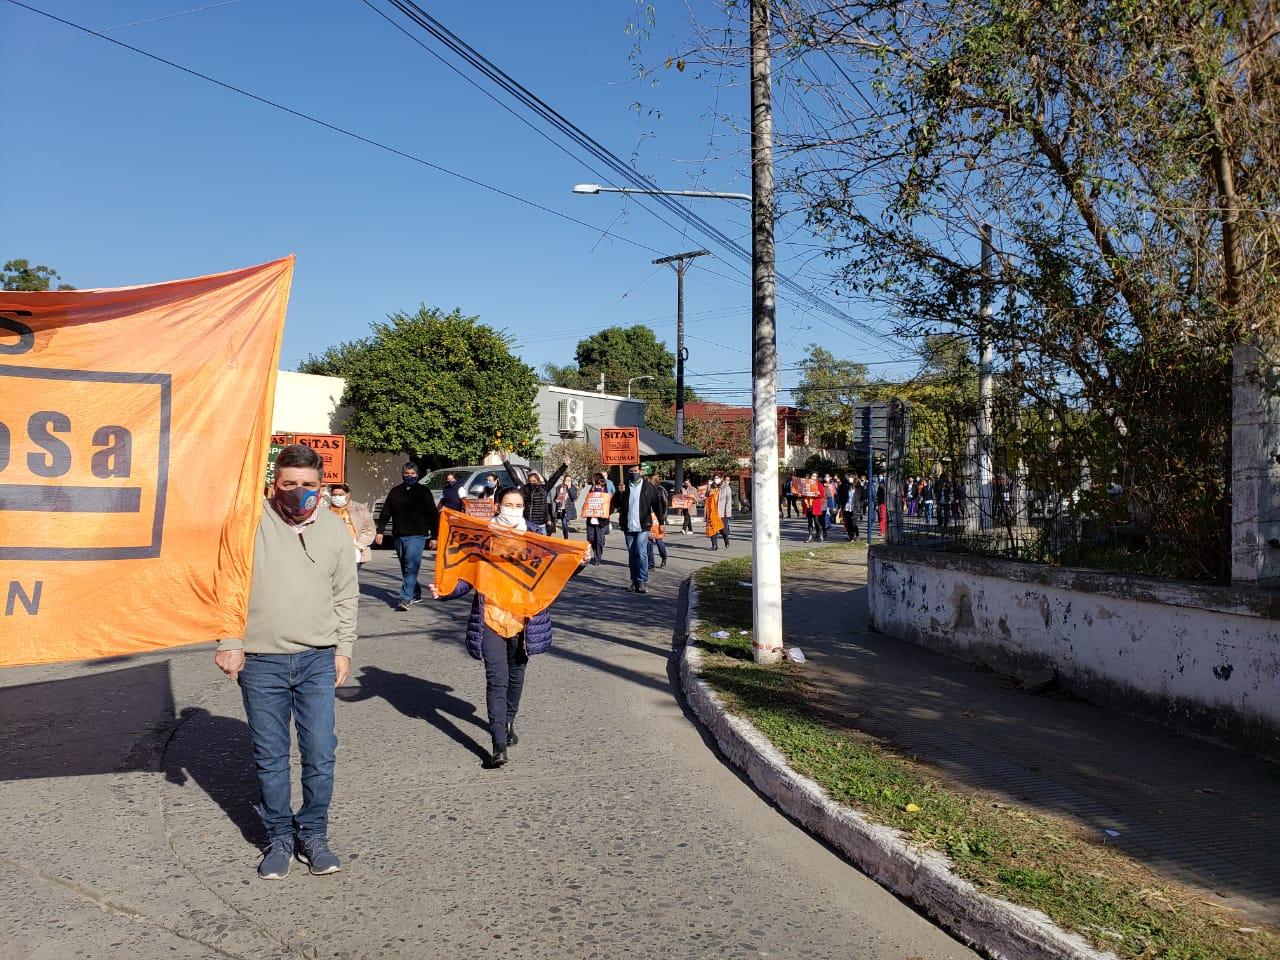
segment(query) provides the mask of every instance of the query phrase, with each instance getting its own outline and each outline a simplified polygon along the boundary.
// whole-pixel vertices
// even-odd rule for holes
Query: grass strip
[[[797,770],[822,785],[832,798],[904,833],[913,843],[947,854],[958,874],[993,896],[1043,911],[1059,925],[1079,933],[1095,945],[1130,960],[1280,960],[1280,931],[1253,923],[1202,897],[1196,890],[1163,879],[1123,851],[1103,845],[1074,822],[1010,804],[950,782],[930,765],[895,752],[891,746],[845,726],[834,726],[807,687],[803,668],[787,663],[769,668],[752,663],[750,586],[750,558],[737,558],[707,567],[698,572],[698,645],[706,651],[702,675],[724,698],[730,709],[755,723]],[[842,546],[783,554],[783,573],[804,571],[844,579],[838,570],[865,548]]]

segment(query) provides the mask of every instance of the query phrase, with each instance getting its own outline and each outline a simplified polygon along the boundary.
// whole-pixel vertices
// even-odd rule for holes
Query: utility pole
[[[753,410],[752,572],[753,648],[755,662],[765,664],[780,663],[783,653],[777,424],[776,296],[772,146],[770,35],[770,0],[751,0],[751,37],[750,88],[752,192],[752,263],[753,269],[752,336]]]
[[[981,226],[981,280],[979,330],[979,395],[978,428],[978,467],[979,525],[981,529],[990,529],[993,525],[993,490],[994,482],[992,438],[994,379],[993,375],[994,351],[992,340],[992,263],[994,255],[991,224],[984,222]]]
[[[653,261],[655,265],[671,264],[675,269],[677,277],[677,336],[676,369],[675,434],[676,443],[684,444],[684,365],[687,358],[687,353],[684,343],[685,324],[684,319],[684,280],[686,271],[690,262],[699,256],[709,255],[709,251],[703,249],[660,258]],[[682,489],[684,478],[684,457],[676,457],[675,462],[675,490],[678,494]]]

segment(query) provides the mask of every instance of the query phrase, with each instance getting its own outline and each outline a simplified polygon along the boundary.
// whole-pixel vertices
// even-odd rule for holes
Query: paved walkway
[[[866,554],[850,554],[844,575],[833,582],[830,566],[819,576],[788,579],[784,612],[787,636],[811,658],[810,676],[836,722],[845,722],[921,756],[959,783],[1074,819],[1101,837],[1106,829],[1121,835],[1108,841],[1129,851],[1159,872],[1199,887],[1209,899],[1243,910],[1257,920],[1280,922],[1280,768],[1059,695],[1025,693],[1006,678],[867,630]]]
[[[672,538],[672,563],[654,577],[648,597],[626,594],[621,538],[614,536],[605,567],[591,568],[572,584],[556,610],[556,645],[531,663],[514,762],[500,771],[484,771],[483,670],[460,646],[467,603],[425,604],[398,615],[387,604],[395,583],[394,556],[382,551],[365,571],[354,678],[340,691],[338,780],[330,835],[347,868],[335,877],[313,878],[297,870],[283,883],[255,879],[257,825],[249,743],[237,689],[214,671],[208,646],[96,664],[16,669],[0,675],[0,893],[7,907],[0,929],[0,957],[42,958],[517,957],[521,958],[852,957],[880,960],[975,957],[781,816],[719,761],[672,693],[669,670],[680,580],[695,568],[726,556],[708,551],[704,537]]]

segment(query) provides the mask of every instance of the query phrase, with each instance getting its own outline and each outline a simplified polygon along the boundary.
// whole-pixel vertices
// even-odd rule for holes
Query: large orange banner
[[[519,531],[445,508],[441,513],[435,571],[435,583],[441,595],[452,592],[460,580],[467,583],[489,600],[516,617],[527,619],[550,606],[579,567],[588,548],[585,542],[570,541]]]
[[[259,266],[195,279],[135,287],[35,293],[0,291],[0,642],[0,667],[126,654],[243,635],[282,332],[293,267],[291,257]]]

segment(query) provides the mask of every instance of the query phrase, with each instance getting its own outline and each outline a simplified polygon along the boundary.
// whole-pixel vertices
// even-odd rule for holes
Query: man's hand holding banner
[[[445,508],[441,513],[435,571],[435,585],[441,596],[452,592],[460,581],[466,582],[484,597],[514,616],[527,619],[548,608],[581,565],[587,553],[587,545],[509,528]]]

